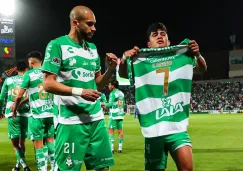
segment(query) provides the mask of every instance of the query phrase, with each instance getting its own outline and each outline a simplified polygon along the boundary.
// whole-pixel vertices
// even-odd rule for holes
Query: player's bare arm
[[[17,96],[14,104],[12,116],[15,117],[16,117],[18,107],[19,107],[21,100],[24,95],[24,94],[26,91],[26,89],[21,88],[20,87],[19,92]]]
[[[80,96],[85,99],[91,101],[95,101],[98,97],[99,99],[100,94],[98,91],[90,89],[84,89],[72,87],[70,87],[56,81],[56,77],[57,77],[55,74],[47,72],[44,72],[44,80],[43,82],[44,90],[47,92],[54,94],[66,96],[77,95],[75,96]]]
[[[111,53],[106,53],[106,58],[108,66],[108,68],[106,72],[102,75],[100,71],[98,71],[95,75],[95,80],[99,90],[103,88],[104,86],[108,84],[109,80],[111,77],[113,73],[116,68],[117,64],[117,59],[118,59],[115,54]]]
[[[119,66],[119,76],[123,78],[128,78],[127,67],[126,58],[136,56],[138,54],[139,50],[140,49],[136,46],[134,46],[134,48],[130,50],[124,52],[122,59]]]
[[[194,73],[196,74],[206,72],[207,68],[207,66],[206,62],[202,56],[201,55],[199,50],[199,46],[195,40],[191,40],[189,43],[189,47],[190,49],[196,57],[197,58],[196,65],[194,69]]]

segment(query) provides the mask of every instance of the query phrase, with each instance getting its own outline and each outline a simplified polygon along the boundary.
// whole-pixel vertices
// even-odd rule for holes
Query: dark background
[[[27,53],[33,50],[40,50],[43,54],[47,44],[50,40],[63,35],[68,34],[70,28],[69,23],[69,13],[72,8],[77,5],[84,5],[90,7],[95,14],[97,22],[96,27],[97,30],[92,41],[97,45],[100,56],[104,59],[105,52],[114,52],[119,58],[124,51],[131,48],[135,45],[142,47],[146,47],[146,31],[149,25],[154,22],[163,22],[167,27],[170,41],[173,45],[177,44],[185,38],[193,39],[197,41],[200,46],[200,51],[207,61],[208,65],[208,72],[203,75],[200,79],[214,79],[227,78],[228,72],[228,62],[229,52],[232,48],[229,37],[232,33],[236,34],[236,39],[239,46],[243,46],[243,2],[240,0],[222,0],[217,2],[212,0],[174,0],[169,1],[159,0],[129,0],[131,1],[122,0],[104,1],[94,0],[19,0],[16,9],[16,53],[17,59],[24,59]]]

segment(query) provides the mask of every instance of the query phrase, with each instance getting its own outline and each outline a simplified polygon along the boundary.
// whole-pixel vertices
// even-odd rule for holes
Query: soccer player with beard
[[[107,52],[106,59],[108,63],[108,69],[103,75],[101,74],[100,59],[95,45],[89,42],[96,30],[95,25],[96,21],[94,13],[88,7],[82,6],[75,6],[70,13],[70,21],[71,29],[68,35],[62,36],[53,40],[47,45],[45,59],[42,68],[44,75],[44,88],[46,91],[54,94],[54,112],[57,118],[57,123],[55,145],[55,157],[59,170],[64,171],[70,170],[75,171],[79,171],[84,160],[87,170],[106,171],[114,164],[113,156],[111,151],[108,133],[104,119],[104,115],[101,106],[100,99],[101,93],[97,91],[102,89],[107,83],[112,74],[115,70],[117,63],[117,57],[113,54]]]

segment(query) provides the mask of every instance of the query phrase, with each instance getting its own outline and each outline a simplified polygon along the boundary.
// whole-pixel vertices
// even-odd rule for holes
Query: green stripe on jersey
[[[142,132],[145,137],[154,137],[182,132],[187,130],[192,83],[193,69],[195,65],[195,58],[188,56],[188,45],[189,41],[187,38],[183,43],[184,45],[171,46],[163,48],[147,49],[141,49],[137,57],[132,59],[132,61],[127,61],[132,65],[128,65],[130,80],[135,83],[136,105],[138,108],[140,117],[139,118]]]

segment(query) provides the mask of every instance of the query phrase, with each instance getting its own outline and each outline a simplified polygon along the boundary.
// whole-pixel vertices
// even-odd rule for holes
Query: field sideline
[[[194,171],[243,171],[243,114],[224,114],[220,115],[196,114],[194,115],[190,115],[190,121],[189,132],[192,140],[194,159]],[[127,115],[124,122],[124,135],[125,133],[124,142],[123,153],[119,154],[115,153],[114,156],[116,164],[111,169],[111,171],[140,171],[144,170],[143,147],[144,141],[140,129],[138,121],[133,119],[133,116]],[[0,121],[0,171],[10,171],[16,162],[12,146],[7,137],[7,119]],[[27,150],[26,159],[32,171],[36,171],[33,148],[31,141],[27,140]],[[167,171],[176,171],[176,168],[171,158],[169,158]],[[117,149],[118,143],[117,138],[115,144],[115,149]],[[85,166],[83,166],[82,171],[85,171]]]

